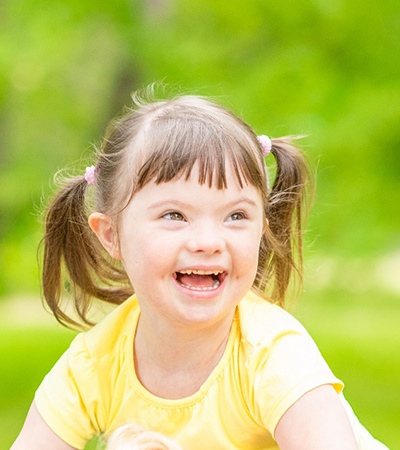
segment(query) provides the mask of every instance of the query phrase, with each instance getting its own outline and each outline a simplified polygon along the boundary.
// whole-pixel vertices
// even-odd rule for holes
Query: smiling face
[[[96,166],[96,207],[99,212],[91,215],[89,224],[111,256],[121,261],[140,302],[142,317],[157,318],[177,324],[211,324],[228,317],[228,324],[239,301],[253,285],[258,267],[261,272],[265,265],[265,236],[261,242],[260,262],[258,258],[268,200],[265,164],[257,138],[250,127],[226,109],[199,97],[186,96],[140,106],[116,122],[104,142],[103,155]]]
[[[121,216],[118,229],[119,250],[113,255],[121,259],[137,295],[143,315],[182,325],[209,325],[225,319],[230,320],[239,301],[252,286],[257,270],[259,246],[264,222],[263,206],[260,192],[253,186],[246,183],[242,188],[228,163],[226,172],[227,188],[222,189],[206,184],[199,184],[197,166],[187,180],[181,178],[161,184],[150,182],[137,192]]]

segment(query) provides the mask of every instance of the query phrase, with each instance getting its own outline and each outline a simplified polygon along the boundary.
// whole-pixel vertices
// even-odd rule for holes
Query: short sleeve
[[[62,356],[46,376],[37,390],[35,396],[35,404],[40,414],[49,427],[62,439],[71,446],[79,449],[83,448],[89,439],[101,431],[100,426],[101,419],[104,415],[103,406],[99,399],[98,379],[94,370],[93,363],[87,350],[84,340],[84,334],[80,334],[75,338],[70,347]]]
[[[306,331],[301,329],[295,330],[288,330],[281,333],[273,340],[267,352],[260,358],[257,372],[254,383],[255,398],[258,405],[259,413],[264,426],[273,434],[280,419],[289,408],[306,393],[319,386],[326,384],[331,384],[339,394],[343,388],[342,382],[335,377],[323,358],[314,342]]]
[[[242,342],[242,362],[241,367],[245,367],[241,374],[242,383],[245,387],[244,395],[255,421],[274,436],[276,426],[283,414],[298,400],[305,394],[315,388],[327,384],[331,384],[339,394],[343,388],[343,383],[335,377],[322,356],[316,344],[302,325],[291,315],[278,306],[270,304],[254,295],[249,295],[240,307],[240,315]]]

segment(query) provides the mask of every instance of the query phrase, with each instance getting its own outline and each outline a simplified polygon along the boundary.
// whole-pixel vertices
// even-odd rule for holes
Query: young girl
[[[135,107],[110,126],[95,164],[85,174],[67,181],[47,212],[44,245],[43,291],[48,304],[59,322],[74,326],[79,319],[90,325],[89,307],[92,298],[119,306],[90,331],[79,334],[39,387],[21,434],[11,449],[82,449],[91,437],[100,433],[106,435],[124,424],[134,423],[167,435],[186,449],[244,449],[323,450],[385,449],[359,423],[341,394],[343,385],[329,369],[309,335],[297,321],[281,308],[293,270],[301,270],[301,217],[308,169],[301,155],[287,138],[257,137],[252,129],[229,111],[203,98],[185,96],[163,101],[146,103],[136,97]],[[77,316],[64,311],[62,302],[64,286],[73,300]],[[277,166],[274,181],[268,179],[266,168],[274,157]],[[87,219],[88,200],[93,192],[95,206]],[[300,257],[296,264],[296,249]]]

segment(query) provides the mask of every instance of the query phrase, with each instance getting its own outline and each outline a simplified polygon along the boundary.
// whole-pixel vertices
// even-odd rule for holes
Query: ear
[[[88,219],[89,226],[96,235],[105,250],[109,253],[112,258],[117,259],[121,259],[116,231],[109,216],[101,213],[92,213]]]

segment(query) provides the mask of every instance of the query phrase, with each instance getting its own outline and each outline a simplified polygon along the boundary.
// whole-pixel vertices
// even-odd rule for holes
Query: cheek
[[[252,276],[257,271],[259,255],[260,241],[252,237],[247,238],[249,239],[243,239],[242,244],[238,250],[237,256],[240,260],[240,263],[242,270],[240,271],[249,273],[249,276]]]
[[[123,246],[121,251],[123,264],[132,284],[137,286],[144,283],[146,284],[154,282],[154,280],[166,274],[170,269],[170,256],[171,252],[168,251],[168,246],[164,243],[158,242],[150,237],[131,240],[128,246]]]

